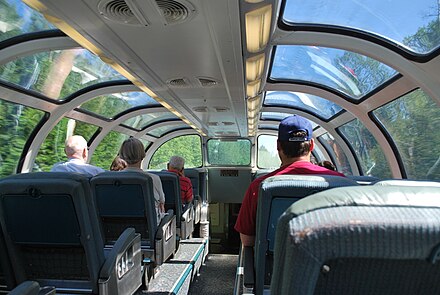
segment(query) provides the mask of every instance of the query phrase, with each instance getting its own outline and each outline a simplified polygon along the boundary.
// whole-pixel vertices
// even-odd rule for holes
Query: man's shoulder
[[[51,169],[52,172],[63,172],[60,170],[65,168],[63,167],[65,167],[67,162],[59,162],[55,163]]]

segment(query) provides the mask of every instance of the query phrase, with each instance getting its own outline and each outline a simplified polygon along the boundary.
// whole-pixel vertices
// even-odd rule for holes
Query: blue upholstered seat
[[[440,285],[437,280],[440,275],[440,187],[382,186],[368,186],[336,188],[318,193],[297,202],[288,208],[279,221],[277,227],[274,254],[274,271],[271,284],[271,294],[362,294],[440,294]]]

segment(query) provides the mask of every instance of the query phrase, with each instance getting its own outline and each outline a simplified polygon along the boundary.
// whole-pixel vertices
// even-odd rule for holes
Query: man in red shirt
[[[172,156],[167,166],[168,171],[176,173],[179,177],[181,194],[182,205],[184,206],[189,203],[193,200],[193,192],[191,180],[189,178],[185,177],[183,173],[184,169],[184,160],[182,157],[176,156]]]
[[[311,163],[310,160],[311,153],[314,147],[314,141],[312,137],[312,133],[313,129],[311,123],[306,119],[297,115],[293,115],[282,120],[279,125],[277,145],[278,154],[281,161],[281,167],[270,173],[255,179],[250,185],[244,197],[234,229],[240,233],[241,242],[245,246],[254,246],[256,230],[256,218],[258,195],[259,186],[263,180],[274,175],[291,174],[318,174],[344,176],[343,174]]]

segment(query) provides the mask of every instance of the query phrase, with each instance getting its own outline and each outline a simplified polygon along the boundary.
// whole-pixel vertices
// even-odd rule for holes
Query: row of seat
[[[162,178],[166,199],[167,215],[157,224],[151,178],[137,172],[106,172],[89,179],[82,175],[71,173],[34,173],[14,175],[0,180],[0,252],[3,283],[8,290],[27,280],[35,280],[43,286],[55,286],[58,292],[83,292],[97,294],[131,294],[139,288],[143,280],[144,286],[154,273],[154,268],[162,263],[175,253],[178,242],[191,236],[194,225],[194,211],[191,205],[184,211],[180,203],[180,190],[178,176],[173,173],[161,172],[157,174]]]
[[[262,294],[270,288],[273,294],[379,294],[377,289],[373,292],[362,284],[356,287],[356,291],[350,286],[344,292],[341,282],[335,281],[351,275],[351,269],[343,267],[336,262],[336,266],[343,268],[344,274],[339,273],[329,281],[323,271],[336,268],[334,261],[320,261],[318,269],[313,269],[309,263],[324,252],[330,257],[338,251],[345,255],[357,247],[366,247],[362,255],[369,259],[368,251],[376,253],[376,247],[388,246],[387,250],[392,252],[391,245],[401,240],[403,245],[395,245],[396,249],[415,250],[408,237],[398,237],[399,234],[405,235],[405,226],[423,226],[421,219],[413,220],[413,214],[421,214],[412,207],[431,207],[428,212],[435,212],[440,199],[440,183],[402,180],[372,181],[372,185],[359,184],[358,180],[333,176],[283,175],[268,178],[260,186],[257,215],[257,227],[255,247],[242,248],[244,267],[244,291]],[[432,233],[414,234],[417,239],[428,239],[433,234],[424,254],[424,259],[436,251],[434,245],[438,244],[435,228]],[[375,218],[380,219],[381,210],[394,213],[390,220],[400,220],[398,224],[386,224],[387,219],[376,228]],[[347,237],[354,231],[363,231],[363,238],[371,244],[365,245],[359,244],[360,240],[350,243]],[[386,231],[385,235],[396,238],[380,244],[378,232],[370,237],[369,227]],[[323,241],[316,241],[312,249],[306,250],[298,241],[308,241],[309,236],[318,236]],[[312,281],[309,285],[303,283],[310,275],[324,276],[319,280]],[[381,294],[411,294],[407,293],[390,292],[390,288],[382,290]],[[423,289],[435,293],[439,289],[428,287]],[[346,231],[348,235],[341,235],[339,231]],[[423,271],[432,271],[431,266]],[[429,198],[437,198],[432,203]],[[303,255],[310,261],[305,262]],[[338,235],[330,236],[337,231]],[[378,209],[384,206],[388,209]],[[355,258],[355,264],[360,262]],[[408,209],[399,209],[406,206]],[[416,265],[421,261],[417,260]]]

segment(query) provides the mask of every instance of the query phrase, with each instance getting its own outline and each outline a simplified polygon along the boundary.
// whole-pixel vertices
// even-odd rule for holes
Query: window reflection
[[[304,24],[323,24],[362,30],[366,32],[375,34],[381,38],[385,37],[398,44],[407,48],[416,53],[428,53],[440,45],[440,28],[438,6],[438,0],[425,0],[413,1],[389,0],[385,1],[381,0],[358,1],[352,0],[310,0],[306,1],[294,0],[287,0],[283,14],[283,20],[291,24],[297,23]]]
[[[96,56],[84,49],[71,49],[69,50],[58,50],[39,53],[21,58],[15,60],[0,66],[0,79],[7,82],[15,84],[23,88],[36,91],[54,100],[63,100],[70,95],[83,88],[106,81],[117,80],[126,80],[125,78],[108,65],[103,62]]]
[[[436,103],[425,93],[421,90],[416,90],[380,108],[373,112],[379,121],[384,126],[398,148],[399,154],[403,162],[407,177],[413,179],[419,179],[440,180],[440,110]]]
[[[108,95],[99,96],[88,101],[82,104],[79,108],[80,109],[97,114],[101,116],[109,119],[113,118],[120,113],[133,108],[141,106],[159,106],[161,105],[144,92],[127,92],[123,93],[116,93]]]
[[[44,112],[25,106],[0,100],[0,177],[9,176],[7,175],[15,174],[18,163],[24,147],[29,137],[44,116]]]
[[[348,141],[356,153],[356,155],[361,165],[363,175],[374,176],[380,178],[391,178],[392,176],[388,163],[382,150],[373,136],[365,126],[357,119],[356,119],[339,128],[339,129],[343,135]]]
[[[156,137],[160,137],[167,133],[178,130],[190,128],[188,125],[180,123],[176,124],[172,124],[155,128],[152,130],[148,132],[148,135]]]
[[[51,24],[39,13],[30,8],[20,0],[0,0],[0,41],[2,41],[22,34],[52,29],[56,28]]]
[[[122,124],[128,126],[137,130],[142,130],[143,128],[158,122],[175,119],[179,118],[172,113],[170,112],[156,112],[154,113],[144,114],[139,116],[133,117],[123,122]]]
[[[266,94],[264,101],[264,105],[273,106],[279,106],[297,108],[313,113],[325,119],[329,119],[343,109],[340,106],[330,101],[317,96],[304,93],[295,92],[279,91],[271,91]]]
[[[328,154],[332,157],[331,162],[335,163],[338,171],[343,173],[346,175],[353,175],[348,159],[345,154],[340,145],[336,141],[332,135],[328,133],[326,133],[318,138],[318,139],[325,148]],[[329,158],[325,160],[330,160]]]
[[[394,76],[397,72],[391,68],[373,59],[353,52],[337,49],[313,46],[279,45],[276,50],[270,78],[277,80],[298,80],[307,83],[316,83],[335,90],[353,99],[358,100]]]

